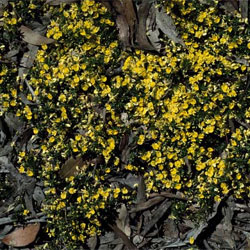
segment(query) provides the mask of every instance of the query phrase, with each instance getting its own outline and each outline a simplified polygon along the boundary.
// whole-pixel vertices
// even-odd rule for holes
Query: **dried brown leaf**
[[[162,202],[162,203],[154,213],[151,220],[145,226],[141,234],[143,236],[145,236],[154,226],[163,216],[171,206],[172,204],[172,202],[167,199],[166,200]]]
[[[36,45],[49,44],[55,42],[55,40],[53,39],[42,36],[38,33],[23,25],[19,29],[23,36],[23,40],[28,43],[31,44]]]
[[[137,204],[136,207],[130,210],[130,213],[133,213],[146,210],[153,207],[154,206],[158,204],[165,199],[165,197],[159,196],[148,200],[148,201]]]
[[[148,196],[150,197],[154,198],[152,197],[162,196],[168,198],[173,198],[175,199],[186,200],[187,202],[188,198],[187,198],[181,193],[174,194],[167,191],[163,191],[165,192],[157,193],[153,193]]]
[[[20,66],[18,70],[18,75],[20,78],[22,83],[24,81],[25,77],[27,74],[30,68],[32,67],[35,60],[38,49],[38,46],[32,45],[33,44],[28,44],[27,49],[28,47],[28,51],[24,53],[22,58],[21,59]]]
[[[166,237],[170,239],[177,239],[179,236],[179,231],[176,224],[173,219],[167,219],[164,223],[163,230],[165,238]]]
[[[123,43],[124,47],[128,47],[130,43],[129,42],[129,27],[127,22],[124,16],[122,15],[118,15],[116,19],[116,24],[119,31],[119,38],[122,43]]]
[[[81,155],[79,155],[75,158],[72,157],[67,160],[62,167],[59,172],[60,177],[63,178],[67,178],[71,176],[75,176],[79,171],[79,169],[83,169],[85,165],[84,163],[85,163]]]
[[[137,193],[137,204],[141,203],[146,201],[146,188],[143,176],[139,176],[138,190]]]
[[[130,241],[126,234],[122,231],[115,225],[108,224],[110,228],[114,231],[117,236],[121,238],[124,244],[125,246],[126,244],[127,249],[132,250],[137,250],[136,246]]]
[[[146,33],[146,23],[149,13],[150,8],[152,3],[149,1],[143,1],[141,5],[140,4],[138,12],[139,24],[137,25],[136,36],[136,40],[138,48],[146,50],[155,50],[155,49],[151,44],[148,39]]]
[[[181,43],[184,47],[185,45],[183,41],[179,36],[175,25],[174,22],[171,17],[167,14],[163,8],[160,8],[156,9],[156,21],[157,25],[167,37],[176,43]]]
[[[76,0],[48,0],[44,3],[55,6],[59,5],[63,3],[68,4],[73,3],[78,1]]]
[[[116,223],[117,227],[122,231],[129,237],[131,234],[131,229],[129,225],[129,217],[127,209],[125,205],[126,204],[122,204],[121,208],[118,210],[119,214],[118,219],[117,217]]]
[[[23,247],[28,245],[34,241],[35,240],[40,228],[40,223],[35,223],[37,224],[30,224],[24,227],[20,228],[18,228],[11,233],[5,236],[2,240],[3,243],[9,246],[18,247]]]
[[[103,4],[104,7],[106,7],[108,11],[112,11],[111,10],[110,0],[100,0],[101,4]]]
[[[87,240],[87,244],[89,248],[89,250],[95,250],[96,248],[98,239],[96,235],[92,237],[91,237]]]
[[[239,0],[239,6],[242,18],[248,18],[249,9],[250,7],[249,5],[249,1],[243,0]]]
[[[137,21],[136,13],[135,12],[133,2],[132,0],[125,0],[127,1],[123,1],[123,6],[124,14],[128,24],[130,32],[130,39],[132,42],[132,37],[133,39],[135,29],[135,25]]]
[[[67,178],[71,176],[76,176],[80,171],[84,171],[90,164],[96,165],[101,163],[102,161],[103,163],[103,157],[101,156],[99,156],[93,159],[85,158],[83,158],[80,154],[75,157],[70,157],[63,165],[59,172],[60,177],[63,178]]]

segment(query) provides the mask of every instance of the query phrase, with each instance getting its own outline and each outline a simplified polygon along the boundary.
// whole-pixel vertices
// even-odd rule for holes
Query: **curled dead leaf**
[[[55,42],[55,40],[53,39],[42,36],[38,33],[23,25],[19,29],[23,36],[23,40],[28,43],[31,44],[36,45],[49,44]]]
[[[2,242],[6,245],[14,247],[22,247],[26,246],[30,244],[35,240],[38,233],[40,229],[40,223],[35,223],[37,224],[30,224],[24,227],[15,229],[12,233],[6,235],[2,240]]]

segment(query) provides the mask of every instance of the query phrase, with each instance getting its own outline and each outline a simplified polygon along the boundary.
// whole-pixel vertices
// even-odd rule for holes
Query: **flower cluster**
[[[1,66],[0,79],[0,95],[1,113],[11,111],[26,121],[33,130],[33,135],[40,147],[19,153],[19,171],[42,179],[47,189],[47,200],[43,208],[48,215],[48,235],[75,248],[89,237],[102,232],[110,213],[122,202],[132,202],[136,189],[110,181],[113,178],[123,177],[130,173],[143,175],[147,194],[169,189],[173,192],[181,192],[192,201],[200,205],[201,210],[231,193],[239,199],[249,195],[248,176],[250,172],[249,151],[250,147],[249,134],[250,111],[248,104],[249,89],[245,84],[245,77],[249,72],[249,68],[244,64],[244,60],[249,60],[250,45],[249,40],[249,25],[239,16],[229,16],[217,8],[217,1],[213,1],[208,5],[204,5],[194,0],[170,0],[163,4],[173,19],[185,46],[171,42],[166,38],[165,55],[160,55],[138,50],[128,52],[122,50],[112,18],[104,7],[92,0],[85,0],[80,3],[50,7],[51,20],[47,32],[47,37],[52,38],[57,42],[49,45],[42,45],[38,50],[36,60],[26,79],[33,90],[33,96],[25,86],[18,85],[17,68],[13,67]],[[79,175],[61,179],[60,172],[67,158],[79,156],[85,159],[84,166],[80,166]],[[109,74],[116,69],[120,69],[120,74]],[[177,204],[176,208],[183,212],[183,205]],[[12,25],[7,13],[6,25]]]

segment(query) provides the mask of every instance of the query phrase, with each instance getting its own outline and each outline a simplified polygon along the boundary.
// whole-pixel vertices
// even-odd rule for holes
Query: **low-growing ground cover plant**
[[[184,214],[192,219],[200,218],[201,214],[209,213],[212,205],[230,194],[239,199],[249,198],[250,129],[249,87],[246,80],[249,73],[249,65],[244,61],[249,61],[250,47],[248,20],[244,19],[239,15],[228,15],[218,8],[218,1],[212,1],[208,6],[196,1],[175,0],[158,2],[157,8],[164,8],[172,18],[185,45],[176,44],[165,37],[165,52],[160,54],[139,50],[124,50],[118,39],[118,33],[113,19],[105,7],[92,0],[84,0],[79,3],[65,4],[51,7],[40,1],[12,1],[3,13],[1,29],[5,29],[1,47],[2,57],[8,50],[8,44],[21,35],[19,29],[21,25],[27,25],[36,18],[36,11],[43,11],[50,16],[46,36],[55,40],[55,43],[40,45],[33,67],[22,78],[18,73],[18,67],[14,63],[1,65],[0,92],[1,116],[6,112],[12,112],[25,121],[33,130],[33,135],[40,147],[18,152],[18,168],[21,173],[41,179],[47,188],[46,201],[43,205],[43,210],[48,216],[47,233],[58,243],[62,243],[73,249],[85,243],[87,238],[103,232],[114,217],[114,213],[121,203],[132,204],[135,199],[137,187],[133,188],[113,182],[112,178],[124,178],[130,173],[144,177],[147,194],[169,190],[174,193],[178,192],[188,198],[188,202],[177,201],[173,209],[173,215],[179,218]],[[62,177],[62,168],[67,160],[81,156],[83,160],[76,174],[66,178]],[[199,210],[194,213],[189,209],[191,204],[198,204]],[[120,69],[119,74],[109,74],[113,69]]]

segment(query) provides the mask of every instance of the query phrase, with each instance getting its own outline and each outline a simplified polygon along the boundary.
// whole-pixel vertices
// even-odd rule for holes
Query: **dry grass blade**
[[[21,32],[23,36],[23,40],[28,43],[31,44],[36,45],[49,44],[54,42],[56,40],[42,36],[38,33],[23,25],[20,28],[20,32]]]
[[[34,241],[40,229],[40,223],[35,223],[37,224],[30,224],[22,228],[19,228],[15,230],[11,233],[5,236],[2,240],[3,243],[9,246],[16,247],[23,247],[28,245]]]

